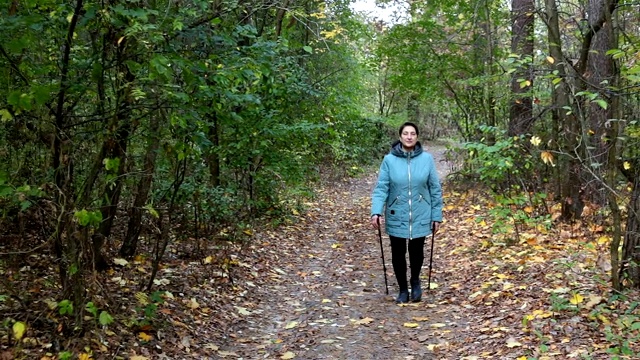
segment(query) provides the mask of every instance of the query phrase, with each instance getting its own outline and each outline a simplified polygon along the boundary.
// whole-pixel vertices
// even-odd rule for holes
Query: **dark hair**
[[[416,135],[419,135],[419,130],[417,125],[411,122],[404,122],[400,127],[398,133],[399,136],[401,136],[404,129],[406,127],[410,126],[414,128],[416,132]]]

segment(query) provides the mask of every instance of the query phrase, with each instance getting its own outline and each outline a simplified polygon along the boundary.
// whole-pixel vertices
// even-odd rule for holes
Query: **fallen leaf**
[[[235,306],[235,307],[240,315],[250,315],[253,313],[247,309],[243,307]]]
[[[514,339],[515,338],[509,337],[511,338],[507,339],[507,343],[506,346],[510,348],[522,346],[522,344]]]
[[[598,305],[601,301],[602,303],[603,298],[600,296],[594,295],[592,295],[588,297],[589,299],[587,303],[584,306],[585,309],[590,310],[596,305]]]
[[[195,298],[191,298],[188,304],[187,305],[189,308],[193,310],[197,309],[200,305],[199,304]]]
[[[409,328],[415,328],[419,327],[419,324],[417,323],[413,323],[407,322],[402,326]]]
[[[280,357],[280,358],[284,360],[291,359],[295,358],[295,353],[289,351],[285,353]]]
[[[368,317],[361,319],[354,322],[355,324],[360,325],[367,324],[371,323],[374,319],[370,318],[371,317]]]
[[[299,323],[296,321],[291,321],[293,322],[289,322],[285,327],[285,329],[291,329],[297,327]]]
[[[129,262],[125,259],[119,258],[115,258],[114,260],[113,258],[113,263],[120,266],[124,266],[128,265]]]
[[[26,324],[23,322],[19,321],[14,323],[12,327],[14,339],[21,340],[26,330]]]
[[[570,302],[571,304],[576,305],[577,305],[583,302],[584,298],[583,296],[578,293],[576,293],[571,297]]]
[[[153,338],[154,337],[144,332],[140,332],[139,334],[138,332],[138,338],[139,336],[140,340],[147,342],[151,341]]]

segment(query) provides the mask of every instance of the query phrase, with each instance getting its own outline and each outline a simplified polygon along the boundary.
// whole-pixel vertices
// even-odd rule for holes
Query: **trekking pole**
[[[432,228],[431,250],[430,255],[429,267],[428,282],[428,288],[426,289],[430,290],[431,276],[432,268],[432,264],[434,247],[435,229],[435,225],[433,225]]]
[[[380,222],[380,218],[378,215],[377,219],[378,229],[379,240],[380,244],[382,261],[384,274],[385,283],[386,295],[388,295],[389,294],[387,278],[387,273],[385,261],[384,256],[384,252],[382,242],[381,227]]]

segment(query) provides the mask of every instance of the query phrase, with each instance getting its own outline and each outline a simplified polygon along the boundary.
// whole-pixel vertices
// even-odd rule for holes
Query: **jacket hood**
[[[402,145],[400,141],[401,140],[396,140],[392,145],[391,151],[389,152],[395,156],[405,158],[409,156],[412,158],[417,156],[421,154],[423,150],[421,143],[418,141],[415,146],[413,151],[408,153],[404,151],[403,152]]]

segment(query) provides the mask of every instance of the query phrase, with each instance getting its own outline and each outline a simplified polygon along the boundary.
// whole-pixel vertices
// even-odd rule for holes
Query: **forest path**
[[[370,195],[376,180],[376,169],[364,176],[320,185],[316,201],[306,204],[308,211],[298,216],[293,223],[254,233],[249,251],[243,259],[246,279],[237,282],[237,296],[224,307],[227,321],[219,328],[215,346],[215,358],[248,359],[297,359],[468,360],[489,359],[502,360],[609,359],[617,351],[639,351],[635,342],[628,350],[619,347],[629,335],[608,330],[619,315],[613,313],[606,299],[610,296],[605,263],[599,255],[606,252],[608,244],[601,228],[587,223],[545,225],[545,221],[537,220],[530,226],[519,225],[517,233],[504,228],[516,214],[547,214],[548,209],[537,210],[533,207],[506,206],[496,203],[495,196],[472,183],[466,183],[467,190],[444,181],[444,223],[435,239],[432,280],[438,286],[424,293],[422,302],[398,305],[393,302],[398,290],[393,273],[388,238],[382,236],[390,294],[386,296],[378,233],[369,224]],[[444,146],[426,146],[433,155],[442,179],[452,167],[444,161]],[[422,273],[423,289],[427,283],[429,249]],[[636,305],[620,302],[621,311],[633,312]]]
[[[263,242],[254,250],[270,256],[268,280],[259,286],[251,287],[235,307],[242,315],[224,332],[231,335],[217,353],[222,357],[249,359],[268,358],[325,359],[435,359],[439,350],[464,344],[457,329],[466,327],[460,306],[450,300],[456,296],[456,289],[449,285],[456,274],[450,272],[445,255],[455,239],[449,235],[446,224],[436,238],[433,259],[432,283],[439,284],[435,290],[425,291],[422,302],[396,306],[394,298],[397,293],[397,285],[393,274],[388,236],[382,235],[389,287],[389,295],[385,295],[385,286],[378,234],[369,224],[370,195],[378,174],[370,174],[338,183],[327,183],[318,190],[317,201],[307,204],[309,211],[298,217],[297,223],[281,227],[279,233],[255,234]],[[446,176],[448,165],[443,159],[444,146],[430,146],[427,150],[433,154],[442,177]],[[425,289],[427,283],[429,249],[427,243],[422,276]]]

